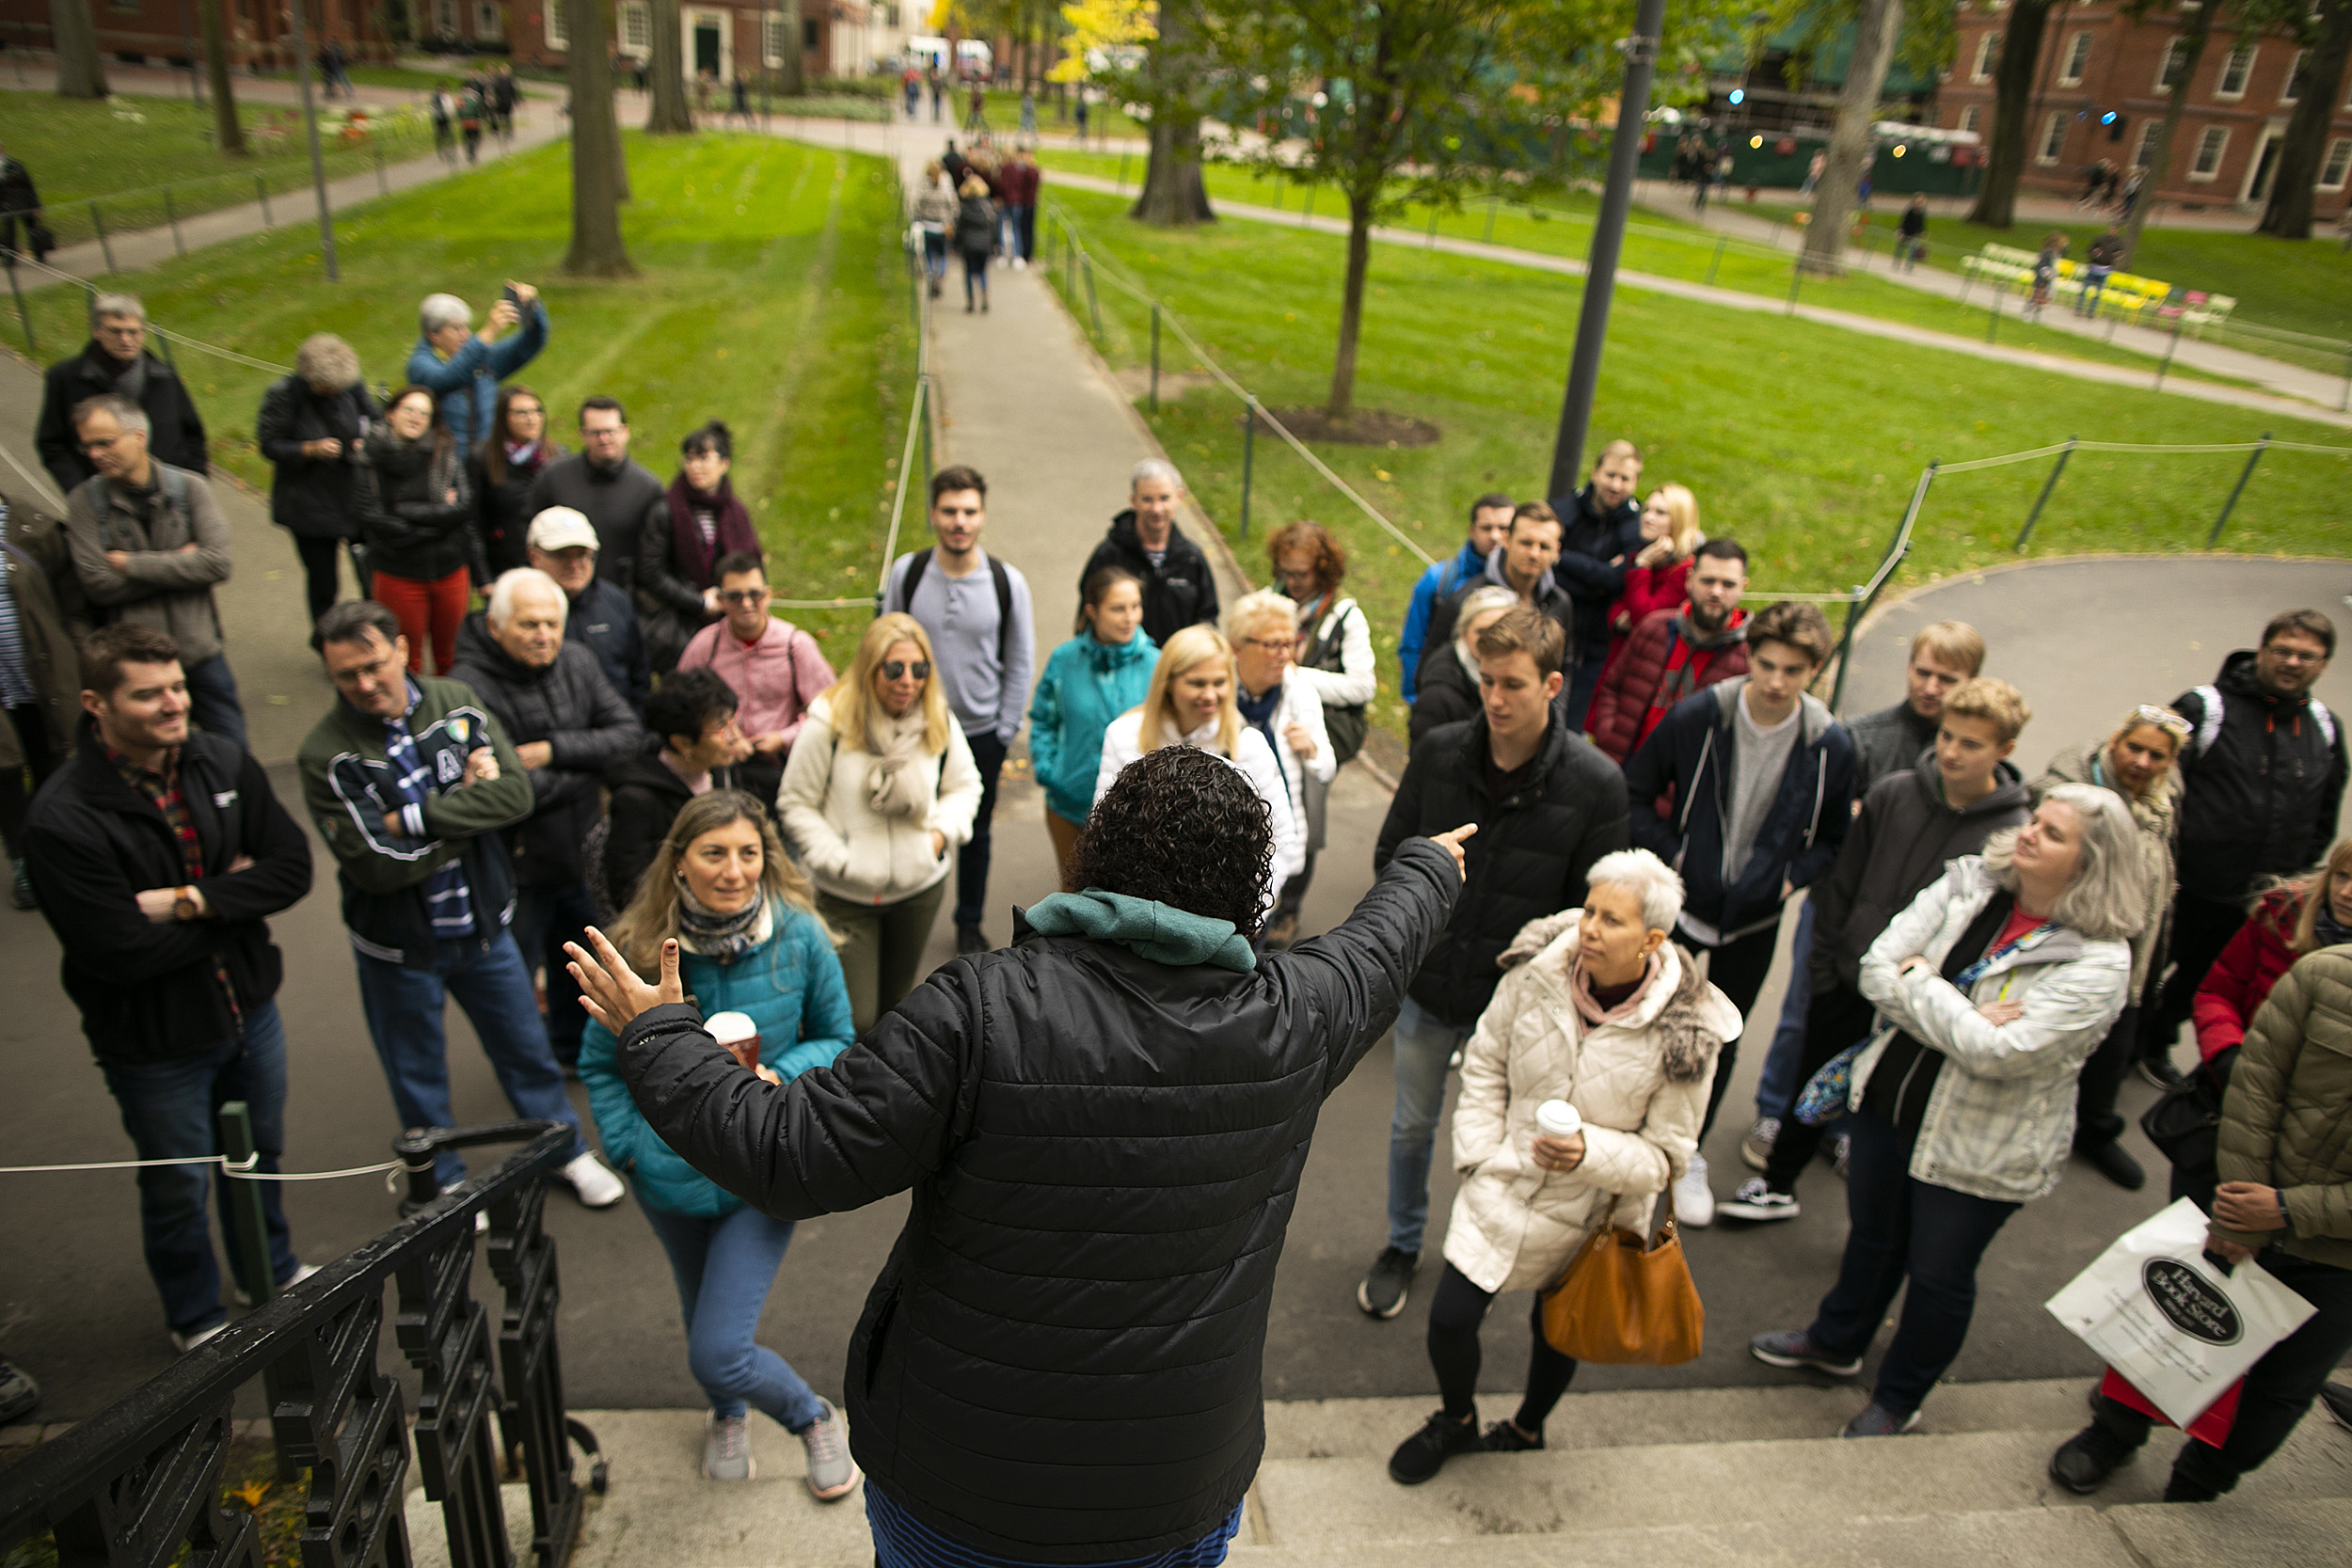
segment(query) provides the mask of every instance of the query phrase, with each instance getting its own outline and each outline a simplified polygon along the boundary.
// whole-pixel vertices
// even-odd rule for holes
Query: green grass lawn
[[[1698,494],[1705,527],[1748,546],[1757,591],[1840,591],[1865,579],[1885,548],[1922,466],[2019,451],[2067,438],[2196,443],[2277,438],[2352,448],[2346,432],[1861,337],[1834,327],[1708,307],[1627,287],[1617,293],[1591,443],[1624,435],[1645,448],[1645,486],[1675,479]],[[1437,445],[1403,451],[1322,445],[1317,453],[1436,557],[1458,548],[1467,500],[1491,488],[1534,495],[1547,474],[1580,296],[1578,280],[1400,246],[1375,251],[1357,403],[1433,420],[1444,434]],[[1320,404],[1327,392],[1344,256],[1342,239],[1239,219],[1183,234],[1133,224],[1119,198],[1065,189],[1057,194],[1104,260],[1167,302],[1222,364],[1272,408]],[[1232,396],[1195,383],[1171,383],[1152,426],[1250,572],[1263,579],[1263,534],[1299,515],[1333,526],[1351,551],[1350,589],[1368,605],[1386,685],[1375,717],[1397,728],[1392,638],[1421,564],[1266,434],[1256,440],[1250,541],[1238,538],[1243,425]],[[2244,459],[2233,453],[2141,459],[2079,453],[2037,530],[2036,553],[2198,549]],[[1901,580],[1915,581],[2003,561],[2049,467],[2037,463],[1945,478],[1934,486]],[[2223,542],[2246,552],[2341,555],[2342,499],[2352,458],[2273,452],[2257,469]],[[1149,354],[1149,310],[1102,280],[1103,352],[1115,364],[1136,364]],[[1165,372],[1193,368],[1172,333],[1164,338]]]
[[[2352,254],[2325,233],[2307,242],[2285,242],[2263,234],[2153,228],[2145,230],[2131,271],[2185,288],[2237,297],[2236,318],[2283,330],[2352,340]],[[2009,230],[1936,216],[1929,224],[1929,264],[1957,272],[1961,259],[1990,242],[2031,251],[2053,230],[2070,235],[2070,256],[2079,260],[2106,223],[2096,219],[2051,224],[2020,222]],[[1870,217],[1873,238],[1882,252],[1899,217],[1899,208],[1883,200]],[[1788,205],[1734,203],[1740,210],[1783,221],[1797,209]]]
[[[553,319],[549,348],[517,377],[547,398],[558,436],[574,447],[572,411],[585,395],[616,395],[630,412],[634,454],[666,481],[675,470],[677,441],[710,417],[724,418],[736,432],[735,483],[772,550],[779,595],[813,599],[866,594],[874,583],[914,369],[894,170],[886,161],[750,135],[628,136],[634,199],[624,211],[625,234],[641,277],[612,282],[568,280],[558,272],[568,238],[568,148],[551,145],[450,181],[338,214],[341,284],[322,281],[313,231],[296,227],[211,248],[135,279],[153,317],[167,328],[282,365],[310,331],[337,331],[358,350],[369,382],[400,384],[422,294],[447,289],[485,308],[506,277],[541,284]],[[252,445],[252,423],[270,373],[180,347],[176,356],[214,434],[215,460],[247,482],[266,487],[270,470]],[[43,349],[82,340],[79,293],[53,289],[34,297]],[[862,623],[868,611],[793,613],[821,635]]]
[[[170,190],[171,210],[183,217],[255,199],[257,176],[274,196],[306,187],[310,179],[307,142],[296,109],[282,105],[240,104],[241,123],[247,129],[251,156],[225,159],[214,148],[212,108],[180,100],[123,96],[103,103],[61,100],[49,93],[0,90],[0,142],[30,169],[47,209],[46,220],[64,245],[90,239],[96,233],[87,202],[96,198],[109,233],[166,224],[165,190]],[[369,129],[363,140],[347,143],[339,136],[341,103],[321,117],[322,149],[329,178],[371,169],[378,153],[393,163],[431,152],[430,124],[418,116],[368,108]]]
[[[1989,329],[2003,345],[2153,372],[2149,356],[2018,321],[2014,299],[2004,301],[2002,321],[1992,323],[1982,290],[1972,303],[1961,304],[1856,271],[1836,280],[1806,277],[1798,291],[1801,302],[1982,341]],[[1629,223],[1620,263],[1626,270],[1786,300],[1793,280],[1793,256],[1643,210]],[[1549,195],[1525,203],[1475,200],[1455,211],[1413,208],[1394,222],[1426,232],[1434,215],[1437,234],[1582,261],[1589,252],[1597,202],[1589,195]],[[1344,214],[1334,192],[1306,189],[1230,165],[1210,164],[1203,172],[1211,201],[1245,202],[1328,218]],[[1137,189],[1145,172],[1142,155],[1048,150],[1040,155],[1041,166],[1121,181]],[[2242,387],[2251,383],[2175,365],[2169,374]]]

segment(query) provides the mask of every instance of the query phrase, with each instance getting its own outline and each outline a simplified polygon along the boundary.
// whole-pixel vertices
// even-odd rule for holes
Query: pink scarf
[[[1570,967],[1569,985],[1571,997],[1578,1013],[1590,1028],[1623,1020],[1635,1009],[1662,972],[1664,949],[1662,945],[1648,957],[1644,975],[1631,992],[1613,1007],[1604,1008],[1593,991],[1591,978],[1581,953]]]

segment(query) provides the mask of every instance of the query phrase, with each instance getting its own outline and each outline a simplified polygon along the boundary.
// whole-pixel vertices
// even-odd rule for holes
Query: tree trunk
[[[2184,13],[2178,39],[2185,50],[2179,71],[2169,93],[2166,111],[2131,213],[2122,229],[2122,254],[2117,264],[2119,270],[2128,269],[2134,258],[2140,236],[2169,169],[2172,147],[2195,74],[2209,36],[2217,0],[2208,2]]]
[[[2312,232],[2315,185],[2328,143],[2334,106],[2344,102],[2346,57],[2352,55],[2352,0],[2320,0],[2321,33],[2308,59],[2309,69],[2282,142],[2260,230],[2283,239],[2307,240]]]
[[[104,100],[110,93],[103,67],[91,10],[92,0],[53,0],[50,8],[56,66],[56,95],[68,99]]]
[[[232,76],[227,48],[223,8],[229,0],[198,0],[217,149],[225,156],[245,156],[248,151],[241,128],[232,87]]]
[[[1142,190],[1129,215],[1148,223],[1174,227],[1216,220],[1205,191],[1200,162],[1200,111],[1193,92],[1198,63],[1188,55],[1191,28],[1185,8],[1175,0],[1160,6],[1157,39],[1152,44],[1146,71],[1152,101],[1148,159]]]
[[[1364,291],[1369,261],[1369,231],[1373,218],[1374,198],[1351,195],[1349,205],[1349,234],[1341,321],[1327,413],[1334,422],[1345,421],[1352,412]]]
[[[611,277],[635,274],[623,242],[617,211],[625,169],[613,103],[611,57],[599,41],[607,36],[610,17],[607,0],[555,0],[567,6],[568,33],[575,45],[568,52],[572,142],[572,233],[564,269],[568,275]]]
[[[1860,0],[1852,50],[1821,177],[1816,186],[1810,223],[1799,264],[1807,272],[1833,277],[1842,274],[1848,223],[1857,202],[1857,184],[1875,155],[1874,125],[1884,83],[1903,24],[1904,0]]]
[[[779,75],[781,91],[787,96],[801,96],[806,92],[803,48],[804,27],[799,0],[781,0],[777,8],[783,33]]]
[[[2030,135],[2028,125],[2040,54],[2053,0],[2014,0],[2009,8],[2000,58],[1995,74],[1996,100],[1984,182],[1968,221],[2006,230],[2014,223],[2014,207]]]
[[[650,0],[649,111],[645,130],[650,134],[691,133],[695,129],[685,80],[682,24],[676,0]]]

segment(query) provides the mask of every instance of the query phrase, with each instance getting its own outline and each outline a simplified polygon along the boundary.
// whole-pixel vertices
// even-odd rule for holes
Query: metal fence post
[[[1122,148],[1118,176],[1115,184],[1115,189],[1122,195],[1131,154],[1129,150]]]
[[[1482,236],[1482,243],[1492,243],[1496,214],[1499,203],[1498,199],[1490,196],[1484,232]]]
[[[1427,233],[1427,243],[1425,248],[1434,249],[1441,209],[1433,201]]]
[[[2153,389],[2160,391],[2180,338],[2185,315],[2185,311],[2175,315],[2172,331],[2164,356],[2155,373]],[[2223,515],[2226,520],[2227,510],[2226,506]],[[2216,531],[2217,536],[2219,525],[2217,524]]]
[[[2344,397],[2340,400],[2339,412],[2352,411],[2352,349],[2346,349],[2345,388]]]
[[[1152,414],[1159,413],[1159,388],[1161,359],[1161,322],[1162,307],[1155,299],[1152,304],[1151,324],[1151,363],[1149,407]]]
[[[1248,540],[1254,462],[1254,436],[1259,404],[1253,394],[1246,394],[1246,416],[1241,499],[1239,517],[1239,536],[1244,542]]]
[[[28,353],[38,351],[36,338],[23,293],[13,254],[8,259],[7,268]]]
[[[2013,545],[2013,550],[2023,552],[2044,508],[2065,469],[2079,438],[2071,436],[2054,466]]]
[[[265,1304],[278,1293],[268,1253],[261,1185],[223,1170],[220,1179],[229,1184],[231,1239],[241,1262],[247,1293],[255,1307]],[[239,1100],[223,1103],[219,1115],[222,1150],[231,1164],[243,1164],[257,1158],[257,1151],[248,1104]]]
[[[1792,262],[1792,272],[1791,284],[1788,298],[1786,314],[1792,316],[1797,304],[1803,277],[1802,251]]]
[[[2000,314],[2001,300],[2005,290],[2001,282],[1996,280],[1994,285],[1989,312],[1986,341],[1989,345],[1994,341]]]
[[[2208,539],[2208,549],[2217,544],[2231,515],[2251,478],[2255,468],[2272,438],[2272,433],[2266,431],[2250,454],[2246,466],[2221,509]]]
[[[176,206],[173,200],[171,186],[167,183],[163,189],[163,198],[168,224],[172,231],[176,256],[184,257],[186,250],[176,215]]]
[[[93,198],[88,201],[88,207],[106,264],[107,272],[112,273],[117,269],[109,240],[97,201]]]
[[[1086,261],[1083,273],[1092,331],[1098,338],[1104,331],[1090,256]]]
[[[927,373],[918,380],[918,415],[923,454],[923,473],[927,482],[930,475],[935,471],[932,445],[932,403],[930,375]]]
[[[265,178],[258,172],[254,177],[258,198],[262,209],[265,228],[274,227]]]
[[[1838,671],[1829,704],[1833,713],[1839,709],[1850,664],[1849,653],[1860,623],[1873,606],[1899,561],[1908,554],[1910,533],[1939,468],[1939,461],[1931,461],[1921,473],[1910,502],[1867,594],[1861,593],[1851,602],[1836,653]]]
[[[1717,272],[1728,240],[1727,233],[1720,237],[1714,251],[1704,281],[1706,286],[1712,286],[1716,280]]]

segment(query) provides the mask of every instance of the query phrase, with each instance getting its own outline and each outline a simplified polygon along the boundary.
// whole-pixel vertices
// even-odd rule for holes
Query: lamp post
[[[339,281],[339,270],[329,201],[325,178],[311,77],[311,60],[307,40],[305,10],[307,0],[292,0],[292,12],[296,71],[318,210],[325,274],[330,282]]]
[[[1596,225],[1584,280],[1578,329],[1560,420],[1548,497],[1567,496],[1576,490],[1585,432],[1591,417],[1617,268],[1645,128],[1647,106],[1662,27],[1665,0],[1640,0],[1633,35],[1618,44],[1626,58],[1625,79],[1611,150],[1607,180]]]

